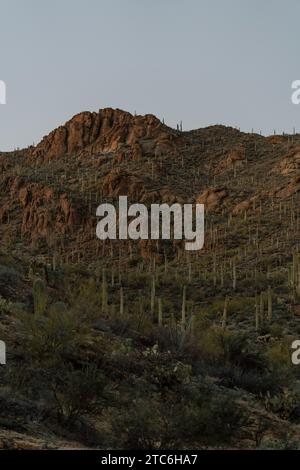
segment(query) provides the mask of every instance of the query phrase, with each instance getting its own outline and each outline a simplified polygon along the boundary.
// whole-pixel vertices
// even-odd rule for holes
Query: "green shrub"
[[[291,347],[289,341],[281,340],[271,345],[266,353],[266,357],[272,370],[282,370],[282,371],[291,369],[292,365],[291,360]]]
[[[23,313],[20,315],[21,331],[23,339],[23,347],[26,358],[35,361],[39,361],[48,360],[52,362],[71,353],[76,349],[76,343],[80,334],[80,326],[71,313],[65,312],[63,315],[59,312],[52,312],[51,316],[47,316],[38,317]]]
[[[72,424],[80,417],[88,413],[99,413],[103,408],[106,398],[105,394],[106,384],[105,378],[101,371],[94,365],[88,365],[77,369],[71,364],[63,363],[60,367],[53,370],[53,374],[50,381],[50,385],[53,396],[53,403],[59,420],[68,425]]]
[[[270,333],[272,337],[277,338],[281,338],[283,334],[283,330],[282,326],[276,323],[271,325],[270,325],[269,329],[269,333]]]
[[[198,384],[184,386],[176,401],[177,394],[173,395],[170,389],[164,393],[164,402],[159,394],[139,397],[117,412],[117,417],[113,416],[113,431],[119,435],[121,429],[121,443],[119,440],[119,447],[129,449],[149,449],[196,448],[229,443],[235,437],[248,422],[248,418],[245,412],[233,401],[231,397],[218,394],[210,387]]]
[[[248,417],[245,411],[240,408],[230,395],[226,396],[218,394],[209,388],[198,390],[192,400],[186,401],[186,406],[176,413],[176,426],[185,443],[198,442],[204,445],[219,445],[229,443],[233,438],[238,436],[242,428],[248,424]]]
[[[0,295],[0,314],[7,314],[12,312],[13,310],[13,303],[4,298]]]
[[[293,438],[289,433],[285,433],[281,438],[274,439],[268,438],[264,438],[261,443],[259,447],[260,450],[287,450],[285,451],[292,450],[299,450],[299,443],[297,437]]]
[[[279,415],[283,419],[291,419],[293,414],[298,409],[299,398],[294,392],[289,390],[286,387],[281,393],[273,396],[268,393],[264,400],[264,403],[266,410],[270,411]]]

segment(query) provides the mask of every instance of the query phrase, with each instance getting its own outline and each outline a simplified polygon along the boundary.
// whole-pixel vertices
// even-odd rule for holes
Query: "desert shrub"
[[[156,390],[165,395],[172,390],[176,392],[179,389],[184,385],[190,384],[193,378],[192,371],[192,367],[186,364],[182,363],[178,361],[173,364],[160,364],[159,357],[161,356],[157,356],[157,360],[158,364],[145,373],[144,375],[148,382],[153,384],[156,388]],[[151,354],[155,354],[155,352],[151,352],[147,349],[144,353]]]
[[[204,445],[219,445],[228,443],[235,437],[237,437],[240,431],[248,423],[248,417],[245,411],[240,407],[236,403],[229,394],[227,396],[216,392],[209,386],[203,386],[193,391],[188,395],[189,399],[185,401],[185,407],[179,409],[176,415],[176,428],[180,436],[184,436],[184,442],[187,444],[191,442],[198,442]]]
[[[112,422],[114,436],[118,436],[118,447],[128,449],[156,449],[161,447],[166,438],[168,423],[164,418],[163,410],[161,408],[161,403],[153,398],[137,398],[126,408],[120,410],[113,415]]]
[[[97,284],[96,280],[91,277],[88,279],[86,279],[81,282],[76,282],[75,287],[69,287],[68,292],[68,303],[72,306],[73,312],[82,318],[82,320],[87,321],[87,322],[96,320],[101,312],[101,286]]]
[[[233,315],[237,315],[237,314],[245,316],[246,311],[253,311],[253,305],[254,303],[253,298],[249,297],[233,297],[235,298],[231,298],[228,304],[228,315],[233,314]]]
[[[218,316],[220,319],[224,308],[224,298],[216,300],[206,307],[201,308],[198,312],[202,315],[201,316],[205,315],[210,318],[213,319],[217,318]],[[230,307],[230,305],[228,305],[228,310]]]
[[[0,265],[0,283],[7,284],[13,284],[17,282],[20,278],[20,273],[14,269],[14,268],[3,265]]]
[[[224,358],[224,343],[227,337],[231,334],[228,331],[216,326],[210,326],[205,330],[198,331],[198,337],[200,356],[202,361],[209,363],[223,362]]]
[[[168,269],[167,273],[163,272],[159,274],[158,279],[158,283],[159,287],[163,288],[167,288],[171,290],[173,295],[171,296],[177,295],[181,292],[182,284],[183,286],[186,282],[186,276],[184,276],[180,273],[178,272],[176,268],[175,267],[176,272],[169,270]],[[199,294],[195,292],[195,288],[191,292],[191,294],[195,294],[195,295],[199,296]]]
[[[270,333],[272,337],[277,338],[281,338],[283,334],[283,330],[282,326],[276,323],[275,323],[271,325],[270,325],[269,329],[269,333]]]
[[[279,415],[282,419],[286,419],[290,420],[294,417],[296,418],[299,414],[299,396],[295,392],[288,389],[284,388],[281,392],[276,395],[272,396],[268,393],[264,399],[264,405],[267,411],[270,411],[274,413]]]
[[[0,297],[0,314],[7,314],[12,312],[13,310],[13,303],[9,301],[1,296]]]
[[[26,303],[20,302],[16,302],[11,304],[11,310],[12,312],[17,314],[17,315],[21,313],[25,313],[29,311],[30,309],[30,305]]]
[[[59,420],[69,425],[73,423],[80,417],[88,413],[97,413],[101,412],[106,400],[106,381],[104,376],[100,370],[94,365],[87,365],[80,368],[75,368],[71,363],[64,363],[58,368],[52,371],[53,375],[49,381],[49,385],[53,395],[53,405]]]
[[[275,343],[270,347],[266,353],[266,357],[272,370],[282,370],[282,371],[290,369],[292,365],[291,360],[291,346],[289,342],[284,340],[282,340]]]
[[[33,294],[34,310],[34,314],[38,316],[43,315],[45,312],[48,300],[48,295],[47,288],[44,282],[40,279],[36,279],[34,282],[33,287]]]
[[[62,316],[66,314],[67,314],[67,307],[65,303],[63,302],[56,302],[49,307],[49,315],[58,315]]]
[[[75,348],[81,333],[81,326],[71,312],[66,312],[63,314],[60,312],[52,312],[52,315],[37,317],[23,312],[20,316],[20,329],[22,337],[22,345],[24,354],[28,360],[38,361],[42,361],[46,360],[53,361],[70,354]]]
[[[138,334],[148,335],[146,337],[153,337],[156,328],[152,319],[147,309],[146,300],[143,298],[139,298],[132,302],[126,302],[124,315],[120,317],[119,308],[119,303],[110,305],[110,314],[107,320],[108,320],[109,324],[113,331],[119,334],[136,336]]]
[[[297,439],[292,437],[289,433],[286,433],[282,438],[278,439],[264,438],[261,443],[259,447],[259,450],[283,450],[287,451],[292,450],[299,450],[299,443]]]
[[[259,292],[264,291],[267,289],[270,282],[266,275],[263,273],[259,273],[259,271],[256,275],[256,279],[253,283],[252,281],[253,292]]]
[[[165,395],[165,401],[158,399],[159,395],[145,396],[139,397],[125,407],[118,411],[117,416],[113,420],[113,426],[114,432],[122,435],[122,439],[119,443],[120,448],[151,449],[162,449],[204,447],[212,444],[216,445],[230,442],[239,432],[241,428],[247,423],[248,419],[245,413],[229,396],[224,397],[205,385],[189,385],[184,387],[176,403],[173,396]]]
[[[208,312],[205,309],[199,308],[196,305],[195,310],[195,319],[194,323],[195,325],[195,330],[201,333],[211,327],[211,319]],[[224,304],[223,302],[223,306],[224,308]]]
[[[140,289],[146,286],[148,286],[149,282],[149,274],[135,271],[131,271],[127,274],[126,279],[122,280],[125,286],[134,289]]]
[[[268,393],[274,394],[279,392],[284,382],[284,378],[278,373],[268,371],[262,372],[255,370],[243,370],[237,367],[229,366],[215,366],[207,369],[208,374],[213,376],[219,378],[219,384],[226,387],[233,388],[239,388],[254,394],[257,396],[264,396]]]
[[[191,333],[190,324],[188,323],[185,332],[182,331],[181,323],[170,319],[169,318],[167,324],[162,328],[157,327],[152,337],[150,338],[152,342],[158,342],[161,351],[169,352],[170,353],[179,360],[185,359],[192,364],[199,362],[200,346],[198,342],[198,338]]]
[[[20,365],[11,366],[7,372],[7,377],[10,386],[15,394],[30,400],[34,400],[42,403],[44,415],[54,417],[61,423],[67,426],[73,424],[80,418],[86,414],[97,414],[101,412],[106,402],[110,397],[107,385],[107,381],[103,373],[96,364],[74,364],[69,361],[56,361],[55,363],[43,362],[39,364],[32,364],[26,361]]]
[[[249,339],[244,334],[233,333],[216,326],[213,326],[201,332],[198,340],[201,359],[209,364],[217,364],[237,367],[243,371],[250,370],[263,371],[267,369],[267,363],[263,356],[259,351],[255,351],[251,346]]]

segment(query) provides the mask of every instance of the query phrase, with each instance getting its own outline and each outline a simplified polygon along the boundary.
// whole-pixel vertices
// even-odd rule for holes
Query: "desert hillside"
[[[7,343],[7,366],[1,366],[0,403],[0,447],[5,448],[200,448],[293,448],[298,446],[300,435],[300,368],[291,364],[291,343],[300,336],[300,272],[299,239],[300,183],[300,134],[266,137],[219,125],[185,132],[171,128],[152,115],[139,116],[117,109],[104,109],[97,112],[82,112],[46,136],[37,146],[0,154],[0,316],[0,338]],[[127,195],[130,202],[154,203],[203,203],[205,207],[205,244],[202,250],[189,253],[179,241],[97,240],[96,235],[96,207],[103,202],[117,203],[119,195]]]

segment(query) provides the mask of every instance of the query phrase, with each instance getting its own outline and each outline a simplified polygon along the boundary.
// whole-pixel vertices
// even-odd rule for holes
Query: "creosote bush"
[[[72,363],[63,363],[54,371],[49,384],[50,389],[52,393],[53,405],[59,420],[69,425],[75,422],[78,418],[88,414],[100,414],[106,401],[106,390],[107,382],[102,372],[94,365],[88,365],[76,368]]]
[[[215,391],[204,385],[188,384],[181,391],[181,399],[176,400],[171,393],[169,399],[165,395],[165,400],[157,394],[153,394],[147,399],[140,396],[123,408],[116,411],[112,429],[121,429],[121,438],[120,447],[128,449],[132,448],[145,449],[173,449],[178,447],[191,448],[196,444],[204,449],[213,443],[215,445],[223,445],[230,442],[248,422],[247,414],[230,398],[216,395]]]

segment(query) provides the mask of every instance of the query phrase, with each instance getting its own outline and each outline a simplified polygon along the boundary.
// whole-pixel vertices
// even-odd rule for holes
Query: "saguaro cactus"
[[[293,254],[293,258],[292,275],[292,280],[295,285],[297,284],[298,266],[298,256],[296,252],[294,252]]]
[[[255,295],[255,328],[257,332],[259,329],[260,323],[259,319],[260,321],[259,314],[259,308],[258,297],[259,296]]]
[[[296,292],[299,297],[300,295],[300,265],[298,262],[297,269],[297,281]]]
[[[264,301],[263,292],[261,292],[260,295],[260,316],[261,322],[263,325],[264,321]]]
[[[106,273],[105,268],[103,268],[102,273],[102,313],[105,313],[107,309],[107,305],[108,301],[107,296],[107,290]]]
[[[272,320],[272,291],[270,286],[268,286],[268,321],[271,322]]]
[[[115,283],[115,277],[114,268],[112,268],[111,275],[111,286],[114,287]]]
[[[121,287],[120,290],[120,316],[122,317],[124,314],[124,296],[123,287]]]
[[[56,267],[57,261],[56,254],[54,251],[52,259],[52,268],[54,272],[56,271]]]
[[[39,316],[44,314],[46,309],[48,298],[47,287],[46,289],[45,283],[40,279],[36,279],[33,285],[33,288],[34,311],[35,315]]]
[[[150,309],[152,317],[153,317],[154,313],[155,299],[156,288],[155,275],[152,275],[151,284],[151,292],[150,305]]]
[[[195,332],[195,315],[193,311],[192,311],[191,315],[190,324],[190,332],[191,338],[194,338]]]
[[[4,341],[0,341],[0,363],[1,365],[5,365],[6,363],[6,345]]]
[[[235,292],[236,288],[237,281],[236,270],[236,265],[234,260],[233,262],[232,270],[233,276],[233,289]]]
[[[162,326],[163,320],[162,302],[161,298],[160,297],[158,300],[158,325],[161,326]]]
[[[229,300],[227,296],[225,299],[223,312],[222,323],[222,328],[224,329],[226,328],[227,318],[228,308],[228,304]]]
[[[190,262],[189,261],[188,268],[188,282],[191,283],[192,277],[192,267]]]
[[[182,306],[181,324],[182,331],[183,330],[185,329],[186,319],[186,286],[183,286]]]

